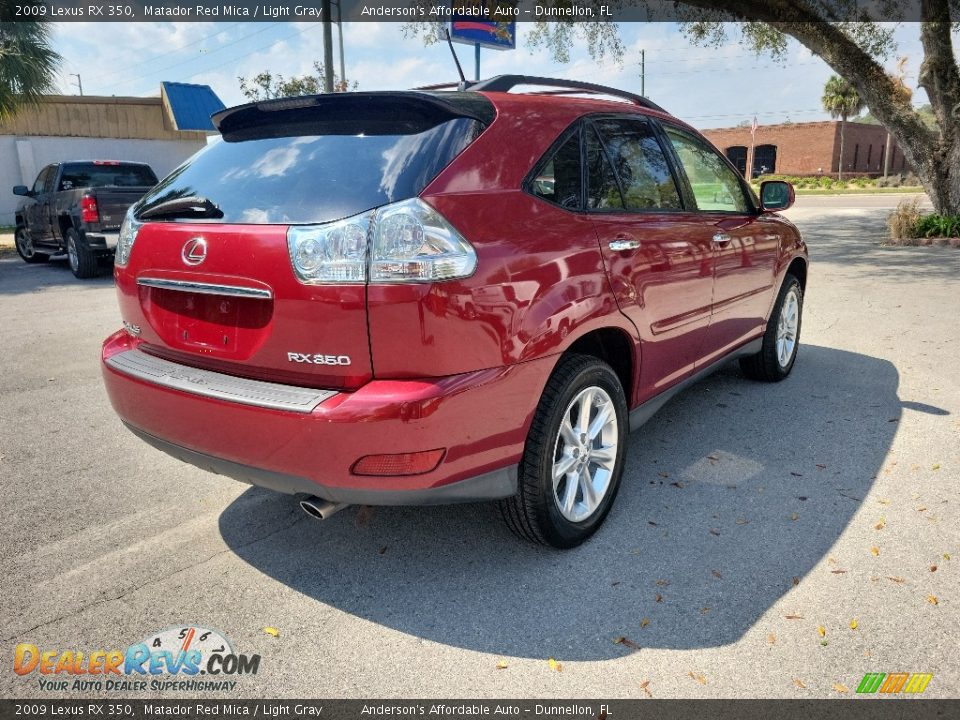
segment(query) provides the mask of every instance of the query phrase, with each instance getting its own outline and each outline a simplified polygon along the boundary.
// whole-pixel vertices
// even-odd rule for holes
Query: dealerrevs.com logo
[[[197,626],[180,626],[164,629],[125,649],[81,651],[77,650],[42,649],[33,643],[20,643],[15,648],[13,670],[18,675],[28,677],[36,676],[39,689],[46,691],[113,691],[120,692],[143,691],[233,691],[237,684],[236,676],[257,674],[261,657],[257,654],[237,654],[228,640],[221,632]]]

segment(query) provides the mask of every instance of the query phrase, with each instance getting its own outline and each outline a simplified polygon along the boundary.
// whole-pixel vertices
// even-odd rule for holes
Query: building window
[[[753,177],[776,172],[777,145],[764,144],[756,146],[754,151],[753,168]]]
[[[851,170],[852,169],[856,169],[858,164],[859,144],[855,144],[854,156]]]
[[[746,176],[747,152],[746,146],[731,146],[726,149],[725,153],[727,158],[737,169],[743,176]]]
[[[872,155],[872,144],[870,144],[869,146],[868,144],[867,164],[867,168],[869,171]]]
[[[878,170],[882,170],[883,168],[884,159],[885,153],[885,146],[881,146],[879,163],[878,164]]]

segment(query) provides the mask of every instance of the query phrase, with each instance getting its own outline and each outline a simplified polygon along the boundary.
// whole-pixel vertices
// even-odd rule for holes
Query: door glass
[[[699,211],[748,212],[749,206],[739,181],[735,173],[710,146],[689,134],[667,125],[664,128],[682,164],[690,183]]]
[[[33,186],[32,191],[35,195],[43,193],[45,191],[44,187],[51,173],[51,167],[48,166],[41,171],[36,180]]]
[[[577,210],[581,209],[581,165],[579,135],[579,130],[568,138],[552,156],[533,181],[530,189],[537,196],[568,209]]]
[[[666,158],[649,124],[644,121],[633,119],[604,119],[596,122],[596,126],[621,184],[625,206],[629,210],[680,210],[681,206],[679,193]]]
[[[624,209],[624,204],[618,184],[607,157],[593,128],[589,126],[586,130],[587,140],[586,146],[588,170],[588,209]]]

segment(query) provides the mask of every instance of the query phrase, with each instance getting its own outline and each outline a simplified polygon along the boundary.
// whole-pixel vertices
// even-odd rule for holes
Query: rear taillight
[[[135,240],[142,223],[139,222],[134,218],[132,206],[128,211],[121,226],[115,254],[115,265],[120,266],[125,266],[129,260],[131,251]]]
[[[466,277],[472,274],[476,267],[477,257],[473,248],[435,209],[418,199],[411,199],[389,205],[336,222],[320,225],[291,227],[288,232],[288,248],[295,273],[300,281],[309,284],[364,282],[379,283],[414,282],[434,282]]]
[[[92,196],[86,195],[81,198],[81,220],[85,223],[99,223],[99,214],[96,199]]]

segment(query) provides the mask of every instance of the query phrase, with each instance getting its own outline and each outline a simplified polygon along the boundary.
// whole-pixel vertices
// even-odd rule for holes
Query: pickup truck
[[[148,164],[104,160],[51,163],[42,169],[32,187],[14,186],[13,193],[25,198],[16,211],[15,230],[16,250],[26,263],[46,262],[53,255],[66,252],[72,272],[77,278],[90,278],[97,274],[99,257],[112,256],[115,250],[120,226],[128,208],[143,196],[158,180]]]

